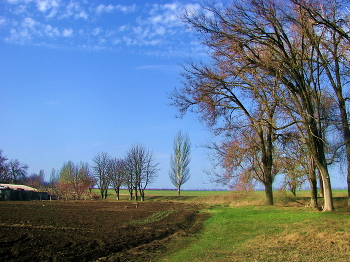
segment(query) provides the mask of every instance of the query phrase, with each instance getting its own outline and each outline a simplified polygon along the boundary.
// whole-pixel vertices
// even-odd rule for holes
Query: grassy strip
[[[148,197],[162,196],[164,197],[199,197],[222,196],[229,195],[234,191],[195,191],[197,190],[189,191],[181,191],[181,195],[179,196],[176,190],[158,190],[155,189],[151,190],[145,190],[145,196]],[[347,197],[347,190],[333,190],[333,197]],[[292,197],[292,194],[288,191],[274,191],[274,197],[283,196],[287,196]],[[310,190],[301,190],[297,192],[297,197],[310,197]],[[120,195],[128,199],[129,192],[125,189],[120,190]],[[254,191],[253,194],[257,197],[264,197],[265,195],[264,191]],[[109,189],[108,193],[108,197],[112,198],[116,196],[114,189]],[[98,189],[94,189],[91,191],[95,194],[99,195],[100,191]]]
[[[191,237],[190,245],[188,239],[178,240],[179,251],[174,245],[172,254],[167,254],[167,258],[159,261],[346,261],[350,256],[350,221],[348,212],[340,211],[330,213],[311,211],[310,209],[255,206],[247,206],[243,207],[218,207],[208,210],[212,215],[205,223],[204,229],[200,235]]]

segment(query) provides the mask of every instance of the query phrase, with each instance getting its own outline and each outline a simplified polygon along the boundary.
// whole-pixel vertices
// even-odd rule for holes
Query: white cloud
[[[115,11],[115,10],[125,12],[132,12],[136,10],[136,6],[135,4],[130,6],[118,5],[108,5],[100,4],[96,9],[97,14],[105,13],[109,13]]]
[[[44,12],[48,11],[50,9],[55,9],[59,8],[60,4],[59,5],[59,0],[36,0],[36,4],[39,11]]]
[[[94,29],[93,28],[92,34],[95,36],[99,35],[102,31],[101,27],[99,27]]]
[[[44,32],[47,36],[51,37],[55,37],[60,36],[60,33],[58,29],[59,28],[53,27],[50,25],[46,25],[44,28]]]
[[[48,8],[49,9],[50,8],[50,4],[49,2],[44,0],[39,0],[41,1],[37,1],[37,9],[38,7],[39,11],[44,12],[46,12]]]
[[[62,33],[62,36],[65,37],[71,37],[73,34],[73,29],[70,28],[68,29],[65,28]]]
[[[143,66],[139,66],[135,68],[138,69],[142,69],[140,70],[147,69],[152,69],[164,67],[166,66],[162,65],[145,65]]]
[[[7,42],[13,43],[12,42],[21,44],[25,44],[29,42],[32,38],[31,35],[27,29],[24,29],[20,31],[14,30],[16,29],[11,29],[10,32],[10,36],[6,37],[5,40]]]
[[[172,11],[176,11],[180,6],[179,3],[173,3],[171,4],[166,4],[162,7],[165,9],[168,9]]]
[[[0,31],[6,41],[15,43],[48,46],[64,47],[68,44],[77,47],[82,47],[91,50],[117,50],[128,47],[131,49],[135,46],[148,48],[147,52],[151,53],[156,51],[160,53],[174,53],[178,50],[191,48],[189,43],[181,38],[189,33],[185,28],[180,18],[184,9],[194,12],[200,11],[200,4],[189,4],[185,5],[178,1],[165,4],[121,5],[105,4],[100,2],[71,0],[5,0],[7,13],[0,16]],[[117,12],[122,13],[123,16],[109,15]],[[59,39],[70,37],[70,42]],[[146,52],[139,48],[135,52]],[[157,50],[151,51],[155,46]],[[111,24],[110,19],[115,19]]]
[[[5,17],[1,17],[0,15],[0,27],[3,26],[5,26],[7,23],[7,19]]]
[[[36,21],[33,19],[29,17],[28,17],[24,19],[22,23],[23,28],[24,27],[27,27],[33,29],[36,24]]]
[[[75,2],[71,1],[68,5],[64,6],[64,10],[65,9],[63,13],[60,17],[61,18],[68,18],[73,17],[77,19],[80,18],[88,19],[88,15],[84,9],[84,8],[81,7],[79,2]]]
[[[88,14],[83,10],[81,11],[77,14],[75,16],[76,19],[82,18],[86,20],[88,19]]]
[[[134,12],[136,9],[136,5],[134,4],[135,5],[127,6],[118,5],[117,8],[118,9],[123,12]]]
[[[111,5],[105,6],[107,5],[101,4],[97,7],[96,11],[99,15],[100,14],[104,12],[107,12],[108,13],[113,11],[114,9],[115,8]]]

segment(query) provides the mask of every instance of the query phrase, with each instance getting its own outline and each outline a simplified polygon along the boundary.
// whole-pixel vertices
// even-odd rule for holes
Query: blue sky
[[[141,143],[153,151],[160,168],[157,179],[151,188],[173,188],[168,176],[169,164],[173,140],[178,131],[187,132],[192,143],[191,179],[184,185],[183,189],[206,189],[217,188],[203,170],[211,169],[207,155],[209,151],[200,146],[211,140],[212,136],[198,120],[194,114],[188,114],[182,119],[176,118],[177,110],[169,105],[168,95],[176,86],[180,86],[180,65],[191,59],[206,60],[205,50],[193,33],[188,30],[179,18],[185,8],[195,13],[200,7],[197,1],[130,1],[20,0],[1,0],[0,5],[0,86],[1,93],[0,114],[0,148],[8,158],[16,158],[29,165],[29,174],[44,169],[47,177],[52,168],[60,169],[64,163],[70,160],[77,163],[81,161],[91,163],[91,159],[99,152],[106,152],[115,157],[123,157],[132,144]],[[344,187],[346,179],[335,169],[332,178],[332,184],[336,187]]]
[[[183,25],[179,18],[185,8],[194,11],[201,7],[194,1],[122,1],[2,0],[0,4],[0,86],[1,92],[0,115],[0,147],[8,158],[16,158],[29,165],[29,174],[44,169],[48,177],[52,168],[59,169],[67,160],[89,162],[98,152],[106,152],[115,157],[123,157],[132,144],[141,143],[154,152],[161,170],[152,188],[173,188],[168,176],[169,164],[173,140],[179,130],[188,133],[192,143],[191,179],[184,185],[183,189],[200,189],[215,188],[203,170],[210,168],[207,156],[208,151],[200,146],[211,140],[211,134],[204,128],[195,115],[189,114],[182,119],[176,118],[177,110],[169,105],[168,95],[176,86],[180,86],[180,65],[191,59],[205,59],[205,50],[190,31]]]

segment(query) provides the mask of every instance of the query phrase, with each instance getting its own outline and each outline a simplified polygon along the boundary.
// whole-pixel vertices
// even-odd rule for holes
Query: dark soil
[[[180,203],[150,202],[139,202],[138,204],[131,202],[75,201],[77,202],[45,201],[1,201],[0,206],[0,261],[123,261],[147,261],[163,248],[163,242],[173,235],[190,231],[198,227],[201,217],[198,206]]]

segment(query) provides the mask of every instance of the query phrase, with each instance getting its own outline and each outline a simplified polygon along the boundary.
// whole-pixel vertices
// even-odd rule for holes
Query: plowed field
[[[162,241],[172,235],[189,230],[195,225],[200,217],[197,206],[180,203],[150,202],[141,202],[137,205],[131,202],[78,201],[74,202],[52,201],[2,201],[0,205],[0,261],[94,261],[98,260],[111,261],[150,261],[150,254],[162,248]]]

